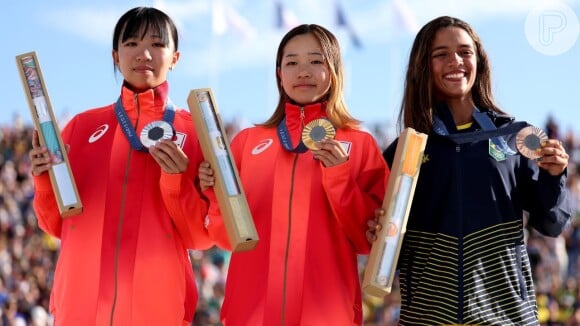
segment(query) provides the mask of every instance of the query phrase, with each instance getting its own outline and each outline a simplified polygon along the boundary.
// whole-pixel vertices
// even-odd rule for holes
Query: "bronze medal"
[[[533,126],[529,126],[520,130],[516,136],[516,146],[519,152],[526,157],[533,160],[540,158],[538,151],[541,147],[542,143],[548,139],[546,133],[541,129],[537,127]]]
[[[302,140],[305,146],[312,150],[319,150],[318,143],[325,139],[333,139],[336,132],[334,126],[326,119],[316,119],[307,124],[304,128],[302,134]]]

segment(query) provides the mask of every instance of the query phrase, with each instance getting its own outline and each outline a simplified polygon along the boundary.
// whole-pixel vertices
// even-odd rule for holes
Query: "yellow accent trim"
[[[458,130],[462,130],[470,128],[472,126],[473,122],[469,122],[461,125],[457,125],[456,128]]]

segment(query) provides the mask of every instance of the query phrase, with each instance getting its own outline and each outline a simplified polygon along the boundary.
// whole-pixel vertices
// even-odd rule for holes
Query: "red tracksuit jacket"
[[[69,160],[83,206],[83,212],[79,215],[64,219],[60,217],[47,173],[35,178],[35,191],[34,206],[39,225],[46,232],[61,239],[61,247],[52,291],[50,308],[59,326],[98,325],[190,325],[196,307],[197,293],[191,266],[186,248],[206,248],[211,244],[202,223],[207,210],[193,186],[199,164],[203,158],[189,112],[182,110],[176,112],[174,123],[178,142],[190,160],[190,166],[184,174],[165,174],[150,154],[134,150],[120,128],[113,110],[114,104],[80,113],[67,124],[62,133],[64,143],[70,145]],[[147,123],[162,119],[168,87],[166,83],[138,95],[123,86],[122,101],[127,114],[138,134]],[[201,203],[192,208],[190,202]]]
[[[281,325],[324,326],[358,325],[362,324],[361,295],[357,265],[357,254],[369,254],[370,245],[365,237],[367,219],[373,218],[375,209],[381,206],[389,172],[375,139],[365,131],[349,129],[338,129],[335,137],[349,152],[348,162],[327,169],[321,162],[314,160],[311,151],[299,154],[285,150],[278,139],[276,128],[253,127],[242,131],[232,140],[231,148],[259,237],[259,242],[253,250],[233,254],[228,271],[225,298],[220,317],[226,326]],[[300,117],[300,109],[292,104],[286,107],[286,122],[293,145],[298,144],[303,126],[312,120],[325,116],[325,107],[319,103],[305,107],[304,121]],[[229,241],[215,199],[210,191],[208,198],[212,199],[210,206],[208,230],[221,247],[229,248]]]

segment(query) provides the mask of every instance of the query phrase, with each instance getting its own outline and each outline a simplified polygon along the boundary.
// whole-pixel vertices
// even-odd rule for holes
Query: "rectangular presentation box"
[[[383,228],[376,232],[377,240],[373,243],[364,275],[362,288],[365,293],[378,297],[382,297],[391,292],[392,285],[403,238],[406,231],[406,226],[425,148],[428,135],[416,132],[413,128],[406,128],[400,135],[390,173],[385,196],[382,207],[386,211],[379,221]]]
[[[82,212],[82,205],[71,169],[67,153],[60,134],[60,130],[50,102],[39,63],[35,52],[30,52],[16,56],[16,61],[21,77],[35,127],[38,132],[40,144],[47,147],[53,160],[53,164],[49,171],[50,180],[55,194],[59,210],[62,217],[70,217],[78,214]]]
[[[222,123],[213,93],[210,88],[192,89],[187,100],[188,104],[205,159],[210,162],[215,175],[214,189],[232,248],[232,252],[246,251],[254,248],[259,240],[258,236],[233,157],[230,150],[228,138]]]

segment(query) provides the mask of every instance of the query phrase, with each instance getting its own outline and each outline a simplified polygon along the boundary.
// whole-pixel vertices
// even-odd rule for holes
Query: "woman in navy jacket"
[[[538,325],[538,316],[530,263],[524,240],[525,223],[548,236],[558,237],[571,215],[565,184],[568,156],[560,141],[553,139],[547,140],[533,153],[541,159],[530,159],[517,152],[517,133],[528,123],[518,122],[498,108],[492,97],[489,61],[478,36],[467,23],[452,17],[439,17],[425,25],[418,33],[411,50],[398,126],[411,128],[429,135],[409,217],[405,236],[398,262],[402,301],[400,325],[470,324],[491,325]],[[383,153],[391,167],[397,141]],[[369,222],[370,234],[376,222]]]

